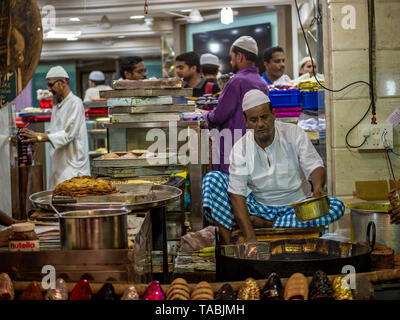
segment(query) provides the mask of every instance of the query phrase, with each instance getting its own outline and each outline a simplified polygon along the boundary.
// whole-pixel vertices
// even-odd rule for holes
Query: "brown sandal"
[[[287,300],[307,300],[308,298],[308,282],[306,278],[303,274],[299,273],[294,273],[289,279],[285,287],[284,294],[284,299]]]

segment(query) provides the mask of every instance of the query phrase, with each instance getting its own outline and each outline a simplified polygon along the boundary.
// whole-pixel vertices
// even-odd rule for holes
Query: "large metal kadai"
[[[220,246],[218,238],[216,251],[217,259],[217,281],[221,282],[228,281],[242,281],[250,277],[257,279],[265,279],[273,272],[278,273],[280,277],[288,277],[297,272],[302,273],[307,276],[313,275],[316,271],[321,270],[328,274],[341,274],[344,266],[353,266],[356,273],[363,272],[369,272],[371,268],[370,256],[375,244],[375,239],[376,231],[374,222],[369,222],[367,229],[366,237],[368,245],[354,244],[331,240],[310,238],[311,239],[289,239],[266,242],[259,242],[255,245],[246,243],[235,245]]]

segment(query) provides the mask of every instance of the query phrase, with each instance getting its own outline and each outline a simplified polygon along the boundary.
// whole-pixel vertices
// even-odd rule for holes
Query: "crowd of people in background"
[[[184,88],[193,88],[193,97],[199,97],[209,93],[218,96],[226,82],[219,81],[224,75],[220,72],[221,65],[220,60],[216,55],[209,53],[205,53],[201,55],[193,51],[189,51],[178,55],[175,59],[175,68],[176,76],[182,78]],[[253,58],[256,67],[258,59],[263,61],[264,70],[258,70],[265,82],[269,85],[276,83],[280,84],[292,81],[286,73],[286,58],[284,49],[278,46],[268,48],[260,55],[257,53]],[[143,58],[137,56],[125,57],[120,63],[117,80],[142,80],[147,78],[148,73]],[[99,91],[104,90],[109,90],[112,88],[105,84],[106,80],[103,72],[97,70],[90,73],[88,79],[89,88],[85,91],[84,102],[99,99]],[[316,61],[307,56],[302,59],[299,63],[299,78],[295,79],[297,81],[318,75],[317,70]],[[233,68],[233,75],[238,71]],[[236,47],[235,50],[241,50]]]

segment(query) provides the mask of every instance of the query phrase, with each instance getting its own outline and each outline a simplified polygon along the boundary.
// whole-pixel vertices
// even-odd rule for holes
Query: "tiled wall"
[[[384,153],[360,153],[356,151],[352,152],[347,149],[345,143],[345,136],[349,129],[360,120],[368,108],[369,104],[369,88],[365,85],[357,85],[338,93],[326,93],[327,108],[326,112],[327,124],[328,187],[330,192],[342,198],[352,197],[355,190],[355,181],[389,179],[389,173]],[[360,80],[369,82],[368,50],[369,46],[368,27],[368,0],[331,0],[323,4],[324,18],[324,44],[326,85],[331,88],[338,89],[352,82]],[[378,122],[385,122],[387,118],[398,106],[400,110],[400,0],[375,0],[376,48],[376,115]],[[355,8],[356,25],[355,29],[343,29],[342,20],[346,14],[342,14],[342,8],[348,4]],[[393,168],[396,178],[400,179],[400,158],[391,153]],[[400,153],[399,126],[394,131],[394,150]],[[349,135],[349,142],[354,145],[358,143],[357,128]],[[366,124],[370,122],[371,112],[361,123]]]

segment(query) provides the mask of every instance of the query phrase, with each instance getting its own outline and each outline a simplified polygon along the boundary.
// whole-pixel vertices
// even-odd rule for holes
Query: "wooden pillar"
[[[278,43],[277,45],[283,48],[285,52],[286,59],[285,72],[292,80],[293,78],[293,56],[292,51],[293,53],[292,36],[292,22],[291,5],[282,5],[277,7],[277,13],[278,35]]]

